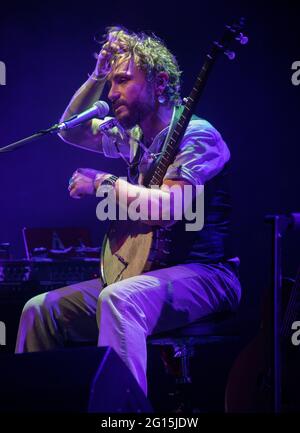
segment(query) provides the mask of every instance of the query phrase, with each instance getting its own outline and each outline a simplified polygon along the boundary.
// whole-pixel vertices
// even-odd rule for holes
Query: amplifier
[[[0,260],[0,282],[19,282],[26,281],[30,280],[30,262],[27,260]]]
[[[78,258],[80,259],[58,260],[49,259],[33,260],[0,260],[0,297],[20,295],[18,294],[32,294],[50,290],[90,279],[98,278],[100,274],[99,259],[89,258]]]
[[[100,272],[99,259],[87,258],[76,258],[72,259],[58,259],[60,260],[48,259],[14,260],[0,260],[0,321],[5,324],[7,332],[5,345],[0,345],[0,351],[13,352],[15,344],[19,320],[24,305],[26,301],[38,294],[46,292],[79,282],[99,277]]]
[[[99,277],[100,270],[99,259],[87,258],[82,259],[58,260],[32,261],[30,265],[30,278],[42,282],[50,281],[51,282],[65,282],[70,284]]]
[[[82,281],[85,279],[97,278],[99,275],[99,259],[93,258],[77,258],[79,259],[57,260],[52,259],[28,260],[0,260],[0,282],[15,282],[32,280],[59,281]]]

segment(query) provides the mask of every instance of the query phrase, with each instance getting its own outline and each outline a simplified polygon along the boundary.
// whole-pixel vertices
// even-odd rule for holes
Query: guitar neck
[[[203,65],[189,96],[185,101],[182,112],[172,133],[166,145],[163,153],[156,163],[154,169],[148,177],[145,186],[157,185],[161,185],[169,165],[174,161],[178,149],[183,136],[185,132],[201,96],[212,68],[219,54],[224,51],[224,49],[230,40],[235,37],[236,33],[240,30],[240,26],[234,27],[227,26],[224,34],[220,41],[221,42],[214,41],[210,54],[207,54]],[[233,52],[224,52],[231,59],[233,59],[235,55]]]
[[[164,151],[157,161],[155,168],[146,186],[161,185],[164,177],[170,164],[174,161],[178,148],[193,114],[202,93],[211,69],[215,60],[215,56],[207,55],[205,61],[197,78],[193,88],[183,107],[182,111],[173,131],[165,145]]]
[[[228,46],[234,39],[245,45],[249,39],[240,32],[244,24],[244,19],[241,18],[240,22],[231,26],[226,26],[223,36],[219,42],[217,41],[214,42],[210,53],[206,55],[205,61],[197,78],[189,96],[185,101],[182,111],[176,124],[172,132],[167,139],[167,143],[165,143],[163,152],[145,177],[144,184],[147,187],[154,186],[160,186],[167,171],[169,165],[173,163],[181,141],[189,123],[193,113],[200,98],[208,78],[210,72],[218,55],[223,52],[230,60],[235,59],[235,53],[231,51],[226,51]]]

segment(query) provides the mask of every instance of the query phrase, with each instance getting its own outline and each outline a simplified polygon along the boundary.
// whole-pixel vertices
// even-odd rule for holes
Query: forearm
[[[77,90],[59,121],[62,122],[76,114],[81,112],[87,109],[101,97],[105,84],[105,80],[94,79],[94,74]],[[74,128],[60,132],[60,137],[66,142],[79,147],[97,152],[101,152],[101,138],[97,128],[97,124],[90,120]]]
[[[115,202],[118,206],[120,220],[125,219],[133,220],[135,221],[140,220],[149,225],[168,225],[175,220],[174,215],[178,216],[179,207],[181,210],[181,204],[175,209],[172,194],[159,188],[148,188],[138,185],[132,185],[120,177],[115,183],[114,190],[109,190],[112,194],[107,197],[108,200],[115,200]],[[100,188],[97,192],[97,197],[104,197],[105,195],[104,191],[108,191]]]
[[[83,85],[76,91],[60,120],[61,122],[67,119],[75,114],[82,112],[88,108],[94,103],[99,100],[104,88],[105,84],[105,79],[100,80],[100,79],[95,77],[94,72]]]
[[[127,209],[128,219],[133,219],[142,220],[145,224],[154,225],[169,225],[173,220],[173,209],[170,202],[170,194],[158,188],[148,188],[138,185],[133,185],[122,179],[118,179],[116,186],[116,198],[119,208],[125,213]]]
[[[77,91],[72,98],[60,120],[62,122],[76,114],[86,110],[96,102],[100,98],[104,88],[106,80],[112,70],[112,60],[116,54],[120,52],[119,46],[112,40],[107,40],[105,44],[102,47],[97,59],[96,67],[89,78]],[[74,128],[64,131],[59,134],[63,140],[71,144],[97,152],[101,152],[102,150],[101,146],[102,134],[99,130],[99,119],[93,119]]]

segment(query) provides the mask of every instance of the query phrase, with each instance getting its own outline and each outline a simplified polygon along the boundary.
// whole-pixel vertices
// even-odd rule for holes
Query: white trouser
[[[150,272],[112,284],[102,289],[99,279],[90,280],[38,295],[27,302],[23,310],[20,322],[16,346],[16,353],[56,349],[63,346],[68,342],[77,343],[98,341],[98,346],[111,346],[130,369],[143,391],[147,394],[147,385],[146,372],[147,354],[146,337],[151,334],[182,326],[212,313],[237,309],[241,294],[240,284],[235,274],[222,264],[207,265],[196,263],[175,266]]]

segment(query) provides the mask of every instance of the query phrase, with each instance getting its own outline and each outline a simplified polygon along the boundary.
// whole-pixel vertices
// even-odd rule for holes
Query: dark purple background
[[[250,41],[247,47],[239,49],[236,61],[230,62],[221,58],[212,73],[197,113],[210,121],[221,131],[231,150],[234,163],[234,217],[236,225],[236,246],[241,259],[241,277],[244,289],[243,307],[251,315],[257,316],[261,292],[270,281],[271,247],[270,228],[263,223],[265,214],[300,211],[298,166],[299,156],[299,104],[300,88],[291,84],[291,63],[300,59],[299,44],[299,10],[289,2],[274,3],[221,1],[200,2],[195,0],[181,3],[157,1],[141,2],[119,1],[107,2],[99,1],[55,3],[27,2],[23,5],[9,3],[1,7],[0,39],[1,43],[0,60],[7,64],[7,86],[0,86],[1,147],[56,123],[72,95],[92,71],[95,63],[92,54],[99,49],[93,41],[93,34],[111,24],[122,24],[131,29],[152,31],[159,35],[176,55],[183,71],[183,95],[188,94],[212,41],[221,36],[224,24],[241,15],[247,18],[247,29]],[[107,160],[102,156],[70,146],[54,135],[30,144],[16,152],[0,156],[0,242],[11,242],[14,259],[25,255],[21,231],[23,226],[88,226],[92,231],[95,245],[100,244],[107,225],[96,220],[95,211],[97,202],[93,197],[79,201],[70,199],[67,190],[68,178],[77,167],[91,167],[107,170],[116,174],[125,174],[124,162],[116,160]],[[290,233],[285,242],[285,273],[294,276],[299,260],[299,235]]]

